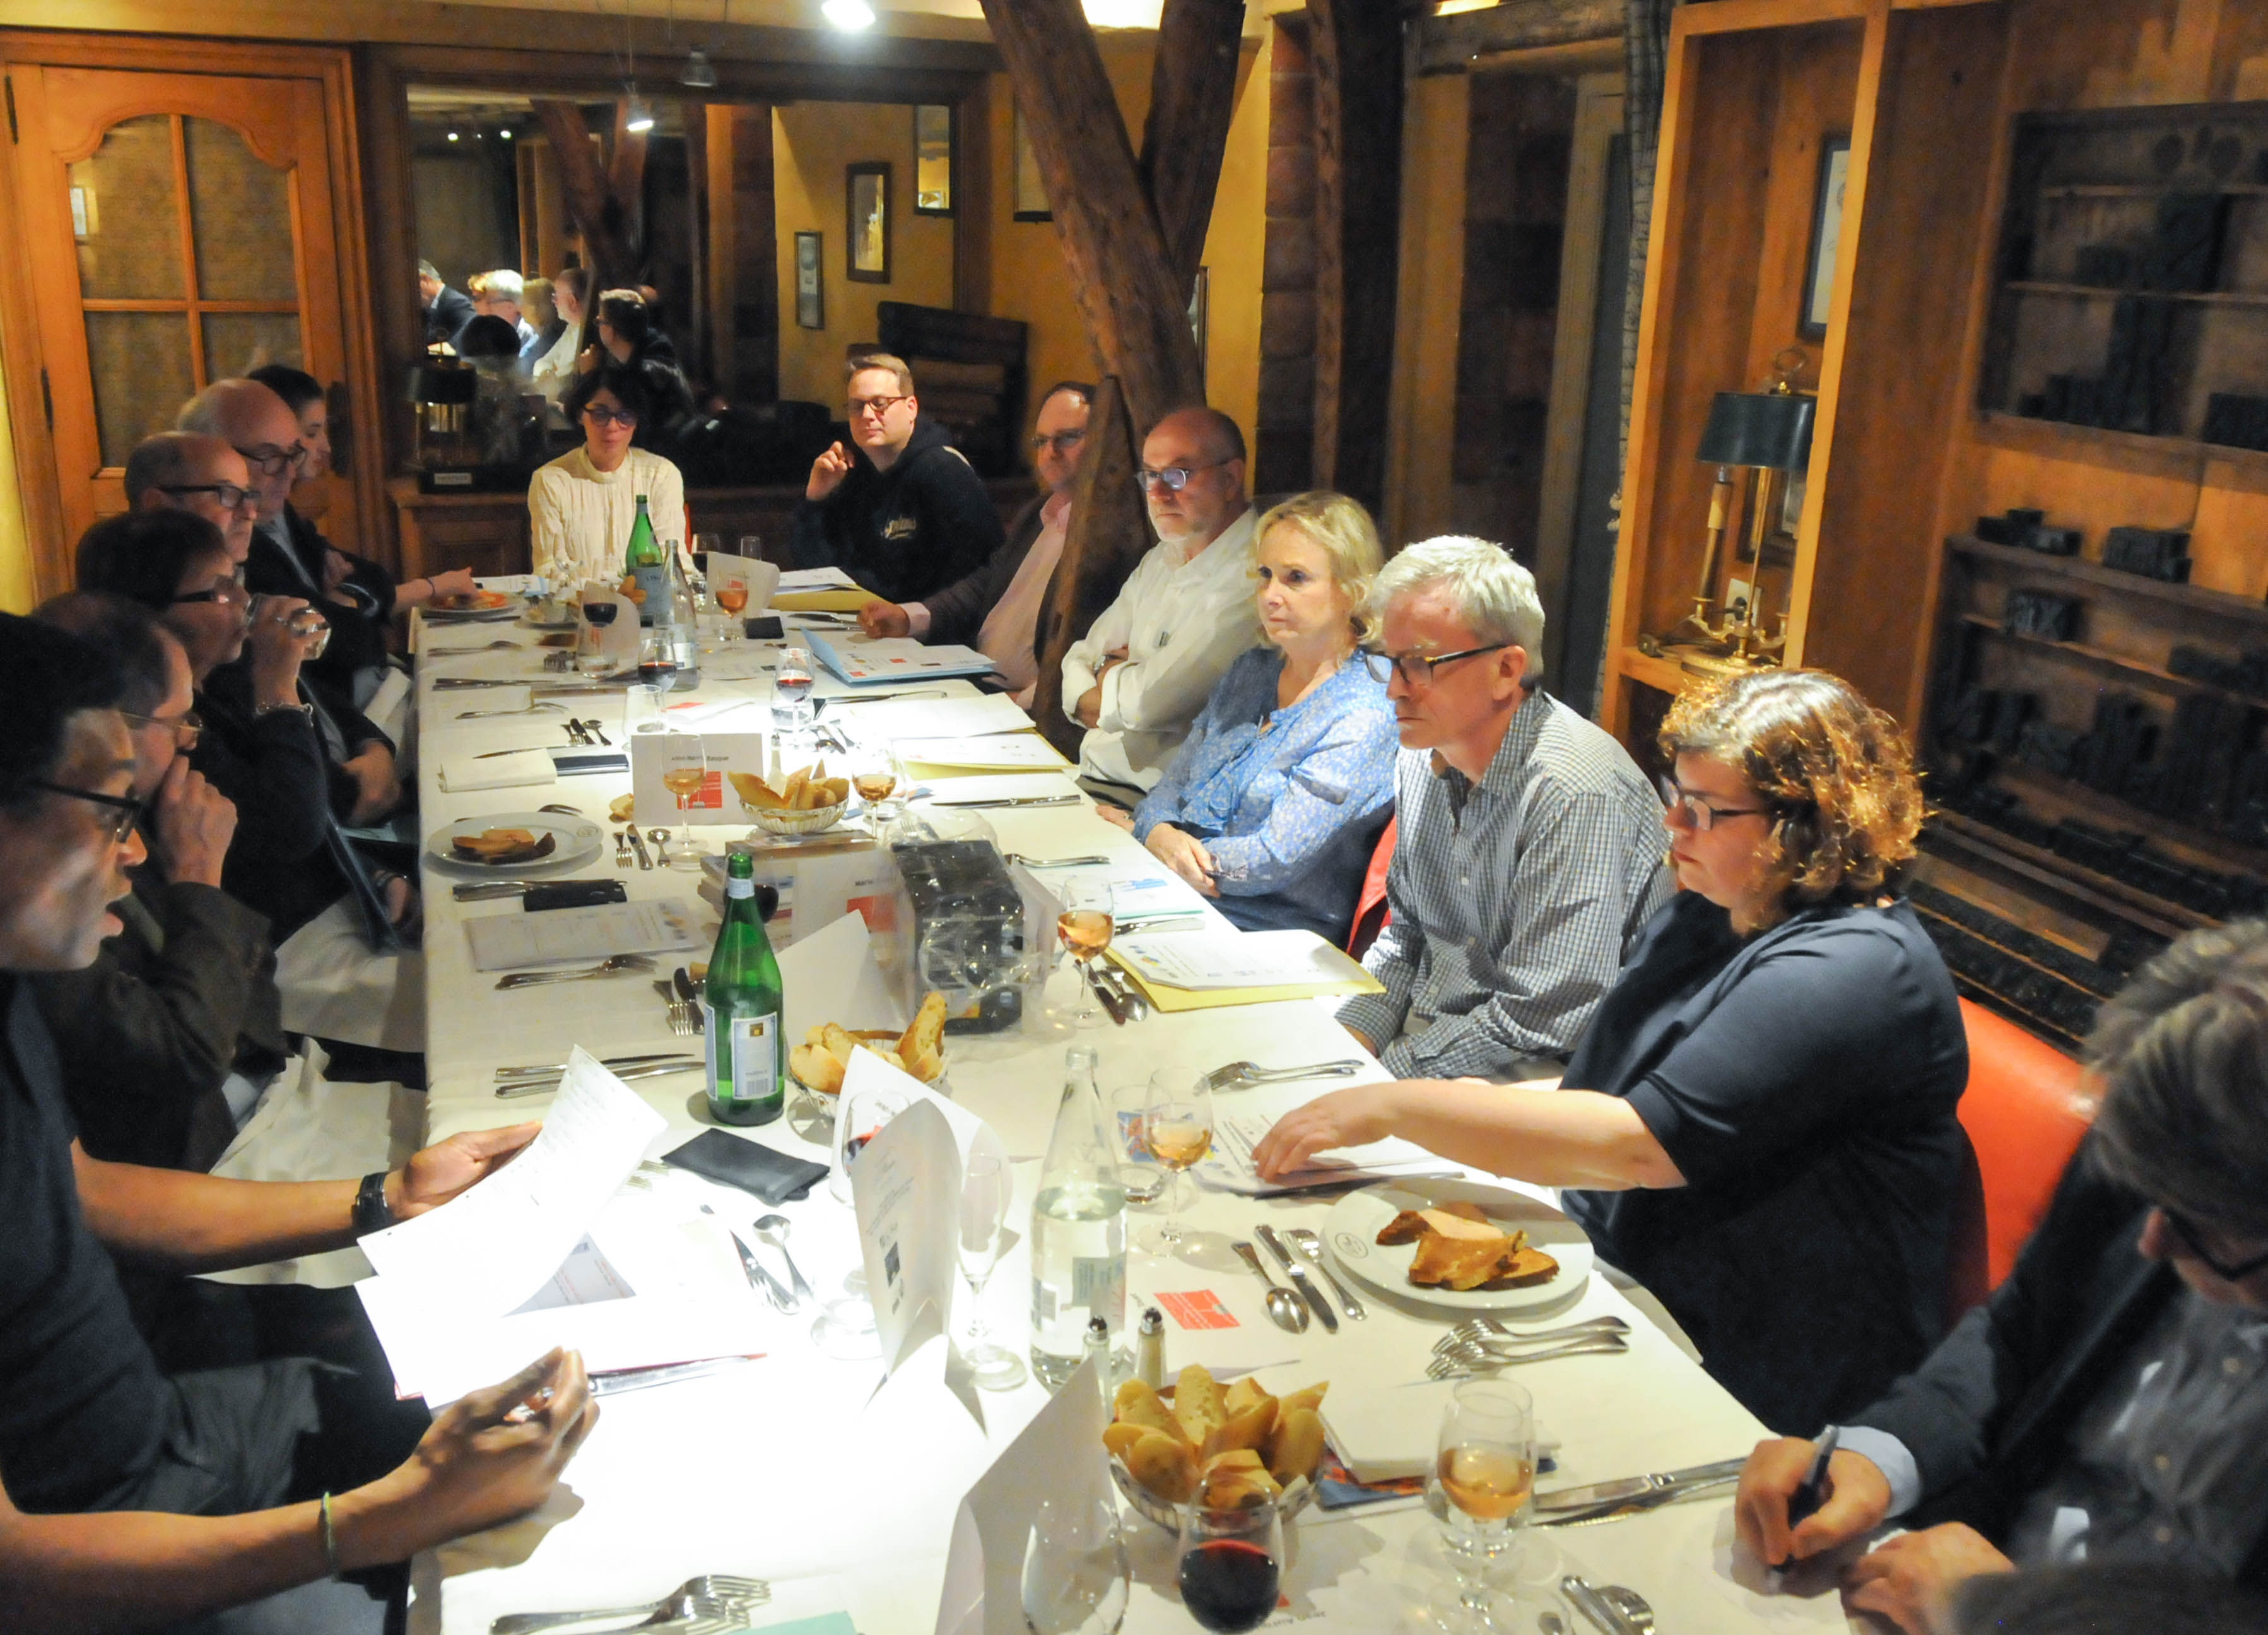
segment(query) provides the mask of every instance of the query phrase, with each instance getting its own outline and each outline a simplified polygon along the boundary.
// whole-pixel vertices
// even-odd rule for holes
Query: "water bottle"
[[[1031,1361],[1035,1374],[1051,1391],[1063,1386],[1084,1360],[1086,1332],[1091,1317],[1104,1322],[1116,1350],[1123,1330],[1126,1269],[1125,1193],[1117,1178],[1116,1145],[1110,1138],[1094,1077],[1098,1057],[1092,1049],[1074,1047],[1066,1051],[1064,1090],[1040,1181],[1031,1226],[1033,1279]],[[1113,1370],[1122,1374],[1130,1364],[1114,1354]]]
[[[622,590],[637,605],[640,625],[651,628],[663,615],[666,588],[664,556],[657,543],[648,512],[648,497],[639,494],[636,498],[636,513],[624,553]]]

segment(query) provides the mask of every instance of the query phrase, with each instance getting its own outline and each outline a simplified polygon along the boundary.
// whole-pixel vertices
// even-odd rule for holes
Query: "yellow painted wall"
[[[1236,105],[1204,252],[1210,289],[1206,365],[1209,398],[1251,436],[1256,415],[1260,303],[1267,136],[1267,73],[1264,50],[1246,52],[1240,64]],[[1028,323],[1027,365],[1034,394],[1061,379],[1093,379],[1100,370],[1067,281],[1059,240],[1053,223],[1013,220],[1014,119],[1012,93],[1006,76],[994,76],[987,99],[990,120],[992,314]],[[1104,32],[1097,39],[1131,144],[1138,151],[1149,98],[1154,35]]]
[[[1412,83],[1405,113],[1397,324],[1382,528],[1388,550],[1453,528],[1454,510],[1451,476],[1464,237],[1465,171],[1470,78],[1462,74],[1419,77]]]
[[[950,308],[954,304],[954,221],[914,214],[912,115],[908,105],[813,102],[777,107],[773,118],[777,258],[780,295],[780,391],[783,398],[820,402],[839,416],[844,392],[843,365],[848,345],[878,338],[877,306],[884,300]],[[873,159],[891,163],[892,281],[887,284],[854,282],[846,277],[846,166]],[[794,234],[813,228],[822,233],[823,328],[806,330],[795,322]]]
[[[16,456],[4,379],[0,380],[0,610],[26,614],[37,600],[34,574],[16,472]]]

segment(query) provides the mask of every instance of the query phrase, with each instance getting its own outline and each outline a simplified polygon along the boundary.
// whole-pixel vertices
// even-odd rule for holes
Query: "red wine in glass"
[[[611,600],[584,603],[582,609],[585,620],[593,627],[603,629],[611,626],[618,611],[618,605]]]
[[[1216,1539],[1188,1550],[1181,1560],[1178,1582],[1185,1605],[1201,1627],[1225,1635],[1252,1630],[1264,1622],[1278,1603],[1279,1565],[1268,1551],[1246,1539]]]

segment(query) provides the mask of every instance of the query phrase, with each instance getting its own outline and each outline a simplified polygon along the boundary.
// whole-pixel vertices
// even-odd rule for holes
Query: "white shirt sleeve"
[[[1841,1427],[1837,1450],[1857,1454],[1876,1465],[1889,1483],[1890,1498],[1886,1517],[1895,1519],[1915,1508],[1922,1498],[1920,1472],[1912,1454],[1898,1438],[1881,1429],[1861,1426]]]
[[[1237,595],[1233,601],[1200,608],[1173,630],[1174,638],[1164,650],[1116,667],[1104,679],[1097,725],[1108,732],[1172,732],[1194,719],[1217,682],[1240,653],[1253,644],[1256,632],[1249,593]]]
[[[1145,579],[1145,563],[1138,564],[1116,599],[1094,622],[1086,637],[1072,644],[1066,652],[1062,667],[1063,683],[1061,703],[1065,717],[1076,721],[1075,711],[1079,702],[1096,686],[1096,674],[1112,649],[1123,646],[1130,636],[1132,600]]]

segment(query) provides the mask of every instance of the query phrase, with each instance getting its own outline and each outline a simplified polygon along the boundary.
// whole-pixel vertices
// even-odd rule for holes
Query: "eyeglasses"
[[[605,406],[593,404],[585,407],[583,411],[584,416],[593,423],[602,428],[614,424],[634,429],[639,422],[636,412],[624,409],[610,409]]]
[[[2161,1203],[2158,1212],[2191,1254],[2225,1282],[2236,1283],[2268,1266],[2268,1250],[2232,1265],[2224,1263],[2205,1246],[2195,1226],[2182,1215]]]
[[[1435,673],[1440,666],[1487,652],[1500,651],[1514,644],[1505,643],[1484,645],[1439,655],[1408,653],[1398,655],[1373,652],[1372,656],[1388,662],[1407,688],[1415,689],[1432,685]]]
[[[880,395],[865,398],[851,398],[846,401],[847,416],[854,418],[865,414],[879,418],[884,416],[891,408],[899,403],[913,401],[912,394]]]
[[[213,603],[240,607],[248,614],[252,606],[250,595],[232,576],[224,576],[205,590],[179,593],[172,599],[173,605]]]
[[[1195,466],[1174,466],[1160,469],[1142,468],[1136,473],[1138,482],[1145,494],[1154,494],[1161,490],[1175,492],[1182,491],[1194,474],[1203,471],[1214,469],[1231,462],[1224,460]]]
[[[306,459],[308,452],[303,443],[295,443],[287,449],[277,449],[269,445],[259,446],[258,449],[237,448],[238,452],[253,469],[269,476],[281,475],[300,465]]]
[[[122,843],[144,814],[145,807],[143,802],[129,797],[116,796],[40,780],[27,780],[25,786],[117,809],[117,815],[112,826],[111,839],[114,843]]]
[[[1728,808],[1711,805],[1698,794],[1683,789],[1668,776],[1658,776],[1656,783],[1670,816],[1681,812],[1696,832],[1708,832],[1719,820],[1745,815],[1769,815],[1771,808]]]
[[[175,496],[195,494],[211,494],[223,510],[235,510],[254,500],[256,497],[251,490],[226,482],[204,484],[156,485],[160,492]]]
[[[1082,443],[1086,433],[1084,428],[1054,434],[1035,434],[1030,440],[1030,449],[1035,455],[1051,448],[1057,453],[1064,453]]]
[[[173,716],[158,716],[120,711],[121,716],[129,722],[143,726],[166,729],[174,733],[178,748],[185,750],[194,748],[200,739],[203,723],[195,711],[188,711]]]

